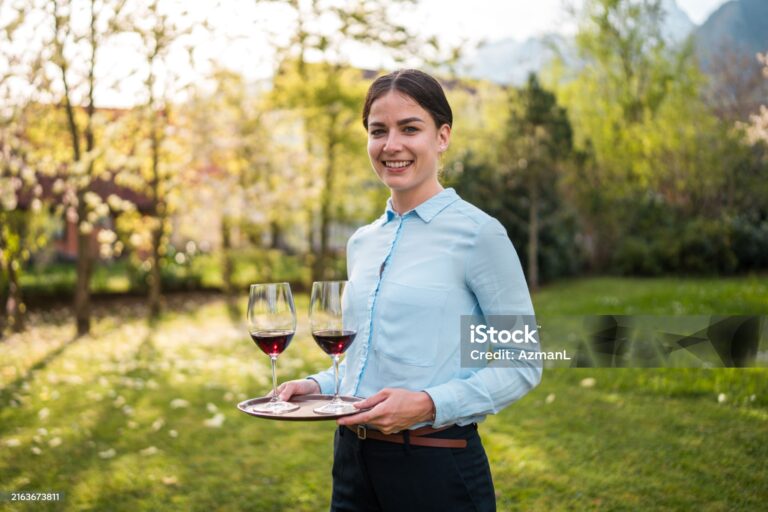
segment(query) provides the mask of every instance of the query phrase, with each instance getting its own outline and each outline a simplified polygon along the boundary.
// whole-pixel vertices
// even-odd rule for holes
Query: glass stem
[[[333,359],[334,365],[335,387],[335,392],[333,402],[337,402],[340,401],[339,395],[340,389],[340,383],[338,366],[339,356],[334,354]]]
[[[270,356],[271,364],[272,377],[273,389],[273,394],[271,402],[275,402],[279,401],[277,393],[276,366],[276,356]]]

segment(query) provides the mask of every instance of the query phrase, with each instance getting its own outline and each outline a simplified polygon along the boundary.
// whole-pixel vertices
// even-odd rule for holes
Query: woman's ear
[[[447,124],[443,124],[438,131],[438,142],[439,152],[441,153],[445,152],[448,148],[450,141],[451,131],[451,127]]]

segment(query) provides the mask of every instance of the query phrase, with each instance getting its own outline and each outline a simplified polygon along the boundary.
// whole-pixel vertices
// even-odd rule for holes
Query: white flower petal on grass
[[[151,456],[156,454],[160,451],[154,446],[149,447],[141,450],[140,453],[143,456]]]
[[[167,476],[162,477],[162,483],[169,486],[178,484],[178,478],[174,475],[169,475]]]
[[[38,416],[40,420],[44,420],[48,418],[50,414],[50,412],[48,408],[43,408],[38,412]]]
[[[217,412],[218,411],[218,407],[214,404],[209,402],[206,406],[208,412],[212,413],[212,414]]]
[[[10,438],[4,441],[5,446],[10,447],[17,447],[21,445],[21,441],[15,438]]]
[[[110,449],[98,452],[99,457],[103,459],[109,459],[113,458],[116,454],[116,450],[112,448],[110,448]]]
[[[164,418],[159,418],[153,422],[151,427],[153,431],[157,432],[158,431],[165,425],[165,421]]]
[[[177,438],[178,436],[178,432],[175,430],[169,430],[168,435],[173,438]]]
[[[234,394],[231,392],[227,392],[223,397],[223,399],[227,402],[231,402],[234,398]]]
[[[139,428],[138,427],[138,423],[132,420],[131,420],[127,422],[127,424],[128,428],[133,429]]]
[[[186,400],[179,398],[172,400],[170,404],[171,408],[176,409],[181,408],[185,408],[189,406],[189,402]]]
[[[726,394],[724,393],[720,393],[717,398],[718,403],[724,403],[726,402],[728,398]]]
[[[752,402],[754,402],[756,400],[756,396],[757,395],[753,394],[749,397],[749,401]]]
[[[125,405],[122,409],[123,413],[128,416],[132,415],[134,411],[134,410],[131,406]]]
[[[213,418],[208,419],[204,421],[204,426],[212,428],[220,428],[223,424],[225,420],[225,416],[221,413],[217,413]]]
[[[126,402],[125,398],[121,395],[114,400],[113,405],[116,407],[122,407]]]
[[[53,448],[60,446],[62,443],[62,439],[59,437],[55,437],[51,439],[50,439],[48,443],[50,447],[55,447]]]
[[[48,434],[48,430],[45,428],[38,428],[37,433],[41,436],[47,436]]]
[[[31,452],[36,455],[41,455],[42,451],[39,447],[35,446],[34,445],[31,449]]]
[[[596,379],[591,377],[583,379],[580,382],[580,386],[586,388],[590,388],[594,387],[596,383]]]
[[[550,404],[554,402],[556,398],[556,395],[551,393],[546,397],[545,402],[546,404]]]

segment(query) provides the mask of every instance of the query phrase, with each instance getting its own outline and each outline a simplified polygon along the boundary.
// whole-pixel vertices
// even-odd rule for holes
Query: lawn
[[[203,510],[314,511],[328,509],[333,423],[285,423],[253,419],[234,409],[238,401],[264,393],[270,386],[268,359],[249,341],[242,320],[243,298],[233,305],[213,295],[180,295],[170,299],[168,313],[151,326],[144,319],[145,310],[139,300],[99,304],[93,336],[76,339],[66,310],[33,312],[28,332],[4,339],[0,348],[0,493],[21,490],[64,492],[58,504],[0,504],[10,510]],[[495,477],[499,510],[761,510],[768,498],[768,369],[652,370],[566,368],[546,371],[542,384],[534,392],[480,426]],[[574,314],[666,314],[767,313],[768,279],[760,277],[717,280],[670,280],[590,279],[563,282],[544,288],[535,298],[538,316]],[[298,296],[299,334],[278,363],[279,379],[298,377],[328,365],[328,359],[307,336],[305,296]]]

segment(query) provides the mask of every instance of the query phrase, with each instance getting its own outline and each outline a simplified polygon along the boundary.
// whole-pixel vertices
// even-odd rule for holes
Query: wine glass
[[[299,409],[297,405],[279,400],[277,392],[276,365],[277,358],[289,345],[295,333],[296,325],[296,316],[294,303],[289,283],[269,283],[267,284],[251,284],[250,289],[249,300],[247,313],[249,333],[252,339],[261,350],[270,357],[272,374],[273,391],[270,401],[252,406],[252,411],[261,413],[280,414]]]
[[[334,367],[335,385],[335,392],[332,401],[314,409],[314,413],[331,415],[353,413],[358,411],[352,405],[341,400],[339,393],[340,381],[338,367],[340,355],[344,353],[354,340],[357,331],[349,308],[344,308],[343,303],[347,286],[347,281],[322,281],[313,283],[310,306],[310,320],[313,337],[320,348],[332,357]]]

